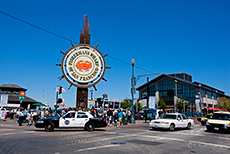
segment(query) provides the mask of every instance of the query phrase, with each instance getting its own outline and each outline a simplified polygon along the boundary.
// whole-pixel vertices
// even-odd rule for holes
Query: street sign
[[[25,96],[19,96],[19,100],[25,100]]]
[[[133,94],[136,94],[136,88],[133,88]],[[132,87],[131,89],[131,95],[132,93]]]
[[[20,91],[20,96],[25,96],[25,92],[24,91]]]

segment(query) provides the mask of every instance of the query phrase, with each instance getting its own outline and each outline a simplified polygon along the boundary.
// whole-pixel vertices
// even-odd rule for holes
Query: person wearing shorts
[[[108,125],[110,126],[111,125],[113,112],[112,111],[110,107],[109,110],[107,112]]]
[[[119,125],[122,125],[123,112],[120,111],[122,110],[119,110],[118,115],[118,119]]]

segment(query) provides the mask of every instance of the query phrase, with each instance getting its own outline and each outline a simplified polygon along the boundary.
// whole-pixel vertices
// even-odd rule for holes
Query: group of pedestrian
[[[21,111],[19,110],[16,111],[16,116],[19,126],[22,126],[23,121],[26,121],[24,120],[28,121],[28,122],[27,126],[31,126],[33,123],[33,118],[32,114],[30,110],[28,111],[25,109]]]
[[[118,109],[120,110],[111,109],[112,108],[107,109],[107,111],[102,109],[102,107],[100,107],[100,108],[97,112],[92,114],[92,111],[91,114],[95,117],[102,117],[106,118],[106,120],[108,124],[108,126],[112,126],[113,125],[117,127],[120,127],[118,126],[123,125],[122,119],[126,116],[128,117],[128,122],[130,122],[131,116],[131,111],[129,110],[124,110]]]

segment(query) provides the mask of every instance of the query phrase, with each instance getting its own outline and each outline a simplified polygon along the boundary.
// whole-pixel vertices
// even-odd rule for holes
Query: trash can
[[[153,118],[153,113],[147,113],[147,120],[152,120]]]
[[[127,125],[128,123],[128,116],[123,116],[122,121],[123,125]]]

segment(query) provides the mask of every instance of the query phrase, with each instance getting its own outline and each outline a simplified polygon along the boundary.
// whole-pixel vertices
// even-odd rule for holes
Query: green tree
[[[230,111],[230,104],[229,100],[225,97],[221,97],[217,102],[217,103],[216,107],[220,109],[226,110]]]
[[[126,100],[125,98],[121,104],[121,108],[125,108],[124,109],[128,108],[132,108],[132,104],[130,103],[130,99],[126,98]]]
[[[160,96],[160,98],[158,102],[157,101],[158,105],[158,109],[163,109],[164,110],[168,108],[162,96]]]
[[[185,100],[186,99],[181,97],[177,100],[176,107],[178,110],[179,108],[179,112],[180,110],[181,112],[184,107],[185,104],[185,109],[186,111],[189,105]],[[184,110],[184,112],[185,112],[185,111]]]
[[[143,104],[139,103],[139,101],[137,101],[138,107],[138,111],[142,110],[143,106],[142,108]],[[134,110],[136,110],[136,104],[134,104]]]

